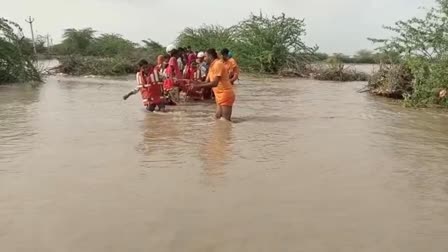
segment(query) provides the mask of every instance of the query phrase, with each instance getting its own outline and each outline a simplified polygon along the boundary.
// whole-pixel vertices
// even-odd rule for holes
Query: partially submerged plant
[[[446,73],[448,72],[448,0],[437,0],[437,6],[428,10],[424,18],[413,18],[409,20],[396,22],[395,26],[384,27],[397,34],[389,39],[370,39],[373,41],[382,45],[377,49],[382,53],[390,55],[395,59],[392,63],[399,66],[391,66],[390,69],[383,69],[383,73],[379,73],[375,76],[382,76],[383,79],[375,79],[371,80],[372,91],[381,95],[394,96],[401,98],[405,98],[406,104],[414,106],[424,106],[432,104],[439,104],[447,106],[448,103],[444,97],[440,98],[439,94],[441,90],[448,88],[448,77]]]
[[[29,41],[25,39],[21,28],[18,24],[4,18],[0,18],[0,84],[5,83],[12,83],[36,81],[42,81],[41,74],[36,68],[33,63],[34,59],[34,55],[32,54],[32,50],[29,50],[30,46]]]

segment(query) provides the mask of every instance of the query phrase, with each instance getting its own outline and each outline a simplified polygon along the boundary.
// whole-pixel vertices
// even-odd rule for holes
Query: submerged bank
[[[397,64],[395,65],[381,65],[376,73],[375,71],[369,81],[366,90],[375,95],[404,100],[405,105],[420,107],[436,106],[439,107],[448,107],[447,87],[445,83],[438,80],[434,81],[433,77],[429,75],[436,72],[430,69],[433,68],[437,68],[432,64],[427,67],[427,75],[424,84],[421,81],[422,76],[416,77],[415,74],[415,70],[404,64]]]

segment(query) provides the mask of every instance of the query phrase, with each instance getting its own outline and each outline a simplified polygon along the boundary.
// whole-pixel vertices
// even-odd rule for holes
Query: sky
[[[391,25],[396,21],[422,15],[424,11],[420,7],[430,7],[434,5],[434,0],[257,0],[229,0],[223,1],[205,0],[58,0],[0,0],[0,16],[17,22],[23,27],[26,36],[30,36],[29,25],[24,21],[29,15],[35,19],[34,30],[39,34],[49,34],[55,42],[60,42],[64,28],[80,28],[91,27],[101,33],[117,33],[134,42],[139,42],[144,39],[150,38],[165,45],[174,42],[178,34],[186,27],[197,27],[203,24],[216,24],[224,26],[230,26],[238,23],[252,12],[257,13],[261,10],[268,14],[279,14],[283,12],[289,16],[305,19],[307,33],[303,40],[309,45],[318,45],[322,52],[330,53],[339,52],[347,54],[352,54],[361,49],[370,49],[375,48],[367,37],[384,38],[391,35],[381,27],[384,25]]]

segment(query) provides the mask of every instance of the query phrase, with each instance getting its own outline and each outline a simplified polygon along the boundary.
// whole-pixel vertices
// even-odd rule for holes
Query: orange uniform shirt
[[[211,63],[207,77],[210,81],[214,81],[218,77],[220,77],[220,81],[218,82],[218,86],[213,88],[215,95],[216,103],[221,106],[232,106],[235,100],[235,96],[232,85],[229,79],[228,71],[224,64],[221,60],[216,60]]]
[[[239,68],[236,62],[233,58],[231,58],[226,61],[222,61],[229,74],[229,76],[233,76],[235,74],[239,74]]]

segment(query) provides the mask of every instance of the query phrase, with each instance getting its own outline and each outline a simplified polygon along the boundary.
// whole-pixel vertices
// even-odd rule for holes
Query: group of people
[[[139,69],[136,76],[138,86],[123,98],[126,99],[130,96],[139,92],[141,93],[144,105],[148,111],[152,112],[156,110],[165,111],[165,105],[176,105],[180,100],[180,94],[183,93],[187,97],[197,100],[202,100],[215,99],[217,105],[216,118],[231,121],[232,109],[235,99],[235,94],[233,88],[234,83],[238,80],[240,71],[238,66],[229,49],[225,48],[221,50],[219,56],[217,51],[213,48],[209,49],[205,52],[193,52],[190,47],[185,48],[178,48],[171,45],[166,48],[167,54],[158,56],[156,65],[149,64],[145,59],[139,62]]]

